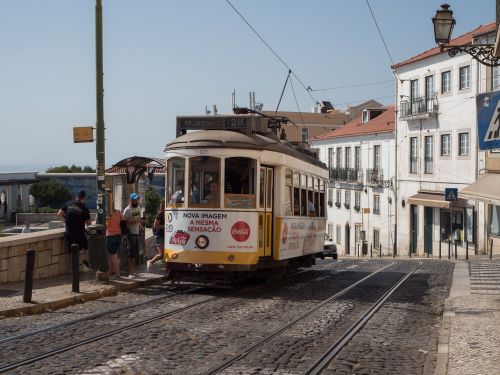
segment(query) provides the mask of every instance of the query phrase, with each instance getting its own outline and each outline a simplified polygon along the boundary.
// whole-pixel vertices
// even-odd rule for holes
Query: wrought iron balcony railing
[[[334,181],[351,183],[362,184],[363,180],[363,171],[359,169],[349,168],[330,168],[330,179]]]
[[[382,186],[384,181],[383,176],[383,171],[380,169],[366,169],[366,185]]]
[[[402,100],[400,103],[400,107],[399,118],[410,118],[414,117],[419,118],[432,116],[437,114],[438,110],[438,103],[437,96],[433,96],[429,97],[420,97]]]

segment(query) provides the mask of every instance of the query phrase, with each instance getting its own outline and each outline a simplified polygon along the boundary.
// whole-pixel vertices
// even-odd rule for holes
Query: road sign
[[[73,127],[73,135],[74,143],[94,142],[93,131],[93,127],[91,126],[89,127]]]
[[[458,189],[456,188],[445,188],[445,200],[448,201],[457,201],[458,199]]]
[[[479,94],[476,96],[477,118],[478,136],[479,150],[487,150],[500,148],[500,90],[487,93]]]

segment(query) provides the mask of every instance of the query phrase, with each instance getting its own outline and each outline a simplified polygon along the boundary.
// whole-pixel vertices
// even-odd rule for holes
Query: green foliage
[[[50,180],[44,180],[36,183],[31,186],[30,190],[30,194],[34,196],[37,200],[37,206],[46,207],[50,207],[54,208],[62,206],[63,204],[71,199],[71,195],[68,189],[63,185],[57,182]]]
[[[84,166],[84,167],[73,165],[70,166],[64,165],[61,166],[51,167],[46,170],[46,173],[95,173],[95,169],[94,169],[90,166]]]
[[[149,187],[145,194],[145,209],[146,227],[152,227],[155,216],[156,216],[159,205],[162,198],[153,188]]]

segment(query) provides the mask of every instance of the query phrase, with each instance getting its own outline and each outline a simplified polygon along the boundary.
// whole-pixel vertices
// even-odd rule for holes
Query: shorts
[[[78,244],[80,250],[84,250],[88,249],[88,241],[86,237],[77,237],[79,238],[74,237],[66,236],[66,240],[68,248],[68,250],[71,254],[71,245],[74,244]]]
[[[127,237],[127,241],[128,255],[130,258],[134,258],[138,253],[139,247],[139,235],[137,234],[128,234]]]
[[[159,234],[155,235],[155,245],[163,244],[164,242],[164,236],[162,235],[157,235]]]
[[[106,239],[106,245],[107,251],[109,255],[113,255],[117,254],[120,249],[122,240],[122,236],[120,235],[115,235],[111,236],[107,236]]]

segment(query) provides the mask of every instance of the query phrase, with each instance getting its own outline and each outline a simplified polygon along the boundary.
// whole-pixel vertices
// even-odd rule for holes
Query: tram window
[[[267,191],[267,196],[266,205],[268,209],[272,209],[273,191],[273,170],[268,168],[267,173],[267,178],[266,182],[267,186],[266,185]]]
[[[181,158],[170,158],[167,163],[167,196],[168,198],[167,207],[179,207],[184,205],[184,191],[185,159]]]
[[[224,200],[224,204],[226,208],[255,208],[255,184],[256,162],[254,159],[239,157],[234,157],[225,159]]]
[[[301,189],[301,206],[300,204],[301,211],[300,209],[301,216],[307,216],[307,209],[308,203],[307,194],[307,190],[305,189]]]
[[[203,156],[205,157],[195,157],[190,159],[189,199],[189,207],[201,207],[220,208],[220,161],[218,158]]]
[[[325,194],[322,190],[319,194],[320,208],[320,215],[321,217],[325,217]]]
[[[284,207],[285,215],[289,216],[293,214],[292,209],[293,203],[292,205],[293,197],[293,183],[292,185],[293,177],[292,172],[290,169],[286,169],[285,172],[285,188]]]
[[[307,194],[308,194],[307,201],[307,216],[313,217],[317,217],[316,208],[314,197],[314,192],[309,190]]]
[[[265,208],[265,168],[262,168],[261,166],[259,177],[260,175],[259,190],[259,196],[260,194],[259,203],[259,207],[261,208]]]
[[[317,191],[314,192],[315,204],[315,216],[322,216],[320,215],[320,211],[321,209],[322,203],[320,200],[320,193]]]
[[[300,216],[301,212],[300,211],[300,193],[301,189],[297,187],[293,187],[294,191],[293,202],[294,206],[293,215],[296,216]]]

